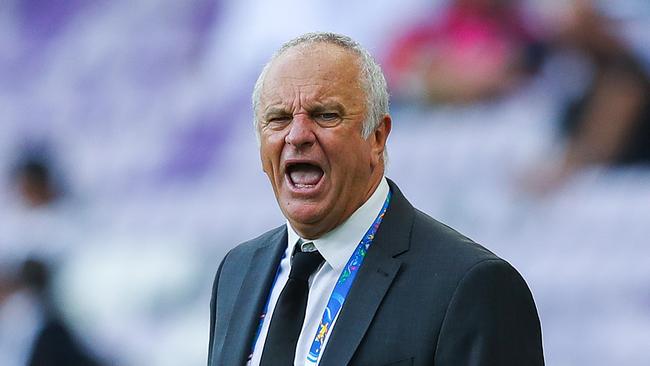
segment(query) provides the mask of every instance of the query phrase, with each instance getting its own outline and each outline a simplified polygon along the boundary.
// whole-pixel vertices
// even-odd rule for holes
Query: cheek
[[[366,180],[369,175],[376,165],[377,158],[373,154],[372,150],[362,141],[350,141],[348,146],[340,147],[336,156],[336,164],[343,169],[341,169],[342,179],[349,182],[355,182],[359,180]]]
[[[260,153],[262,169],[266,174],[270,176],[272,173],[271,165],[270,162],[265,156],[263,152]]]
[[[361,165],[370,158],[370,149],[369,142],[365,140],[360,136],[356,136],[354,135],[356,131],[349,131],[344,136],[337,136],[328,140],[330,143],[327,150],[328,150],[330,156],[338,159],[338,161],[348,165]]]
[[[260,156],[263,170],[269,175],[275,175],[275,170],[279,169],[280,159],[282,152],[283,145],[278,138],[269,137],[265,137],[261,140],[260,147]]]

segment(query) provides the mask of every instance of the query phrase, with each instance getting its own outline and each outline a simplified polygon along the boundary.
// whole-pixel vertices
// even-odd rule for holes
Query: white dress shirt
[[[303,326],[297,344],[294,363],[298,366],[315,364],[306,359],[333,289],[344,267],[363,237],[374,221],[382,208],[389,191],[387,180],[383,178],[372,196],[342,224],[318,239],[306,241],[301,245],[302,251],[309,251],[318,250],[325,260],[321,267],[309,278],[310,288]],[[253,366],[259,366],[269,326],[277,300],[288,278],[291,266],[290,259],[295,244],[301,239],[287,221],[288,241],[284,256],[280,263],[280,271],[276,282],[271,291],[267,313],[253,351],[252,359],[247,364]],[[324,341],[320,355],[322,356],[336,321],[335,318]]]

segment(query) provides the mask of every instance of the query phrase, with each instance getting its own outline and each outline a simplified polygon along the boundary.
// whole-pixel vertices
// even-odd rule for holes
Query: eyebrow
[[[342,104],[336,101],[330,101],[322,103],[313,103],[316,104],[312,107],[306,109],[309,114],[320,113],[334,110],[340,113],[344,113],[346,109]],[[293,114],[282,106],[270,106],[262,115],[263,118],[266,119],[277,116],[289,116]]]
[[[288,115],[292,114],[285,109],[287,108],[281,107],[269,107],[263,114],[263,118],[267,119],[272,116],[284,115]]]
[[[341,113],[345,112],[345,108],[341,103],[337,102],[325,102],[327,103],[319,104],[315,106],[308,111],[311,113],[316,113],[330,111],[334,110]]]

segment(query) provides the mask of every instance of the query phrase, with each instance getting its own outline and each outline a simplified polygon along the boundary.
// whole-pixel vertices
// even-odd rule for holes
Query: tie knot
[[[292,258],[291,267],[289,278],[299,279],[300,280],[307,281],[309,277],[324,260],[320,253],[318,251],[308,252],[297,251],[294,254]]]

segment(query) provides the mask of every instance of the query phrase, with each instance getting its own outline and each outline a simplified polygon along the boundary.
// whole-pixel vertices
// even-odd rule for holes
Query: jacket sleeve
[[[450,302],[440,332],[436,349],[435,366],[540,366],[544,365],[540,322],[531,292],[523,279],[516,270],[505,261],[498,259],[489,259],[478,263],[468,270],[458,285]]]

